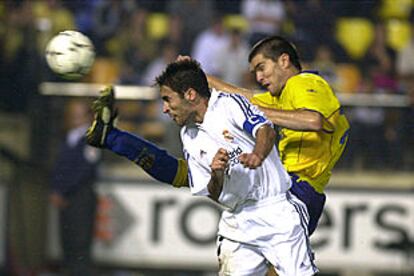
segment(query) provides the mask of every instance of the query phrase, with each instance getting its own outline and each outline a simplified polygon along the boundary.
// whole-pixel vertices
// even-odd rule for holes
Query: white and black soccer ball
[[[95,57],[95,52],[94,47],[90,39],[79,31],[67,30],[61,32],[52,38],[47,45],[45,54],[48,65],[52,71],[64,78],[73,80],[81,78],[89,72],[93,64]]]

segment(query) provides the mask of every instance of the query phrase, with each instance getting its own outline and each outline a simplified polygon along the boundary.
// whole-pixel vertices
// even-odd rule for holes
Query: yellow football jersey
[[[289,173],[294,173],[298,175],[300,179],[308,182],[319,192],[323,192],[324,188],[328,182],[331,175],[331,171],[341,155],[348,140],[349,124],[345,116],[342,111],[339,101],[328,84],[323,78],[316,74],[307,72],[303,72],[293,77],[288,80],[279,97],[274,97],[268,92],[254,95],[251,101],[254,105],[285,110],[291,110],[304,109],[319,112],[325,119],[323,125],[323,130],[318,132],[306,131],[298,131],[285,128],[280,129],[279,151],[280,157],[285,167]]]

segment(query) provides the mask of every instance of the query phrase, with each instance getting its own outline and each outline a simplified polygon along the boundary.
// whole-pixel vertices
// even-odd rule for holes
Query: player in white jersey
[[[189,124],[182,127],[181,134],[185,156],[190,164],[190,171],[194,172],[190,181],[190,187],[193,194],[200,195],[209,195],[206,189],[210,176],[210,172],[193,166],[209,167],[218,149],[223,147],[229,157],[228,165],[224,179],[225,180],[220,202],[232,209],[246,200],[260,200],[264,198],[276,196],[287,191],[290,186],[290,178],[282,166],[276,151],[272,147],[270,153],[260,166],[253,170],[246,168],[240,163],[239,156],[243,153],[249,153],[254,151],[255,143],[255,136],[258,129],[263,126],[272,126],[271,122],[263,117],[263,113],[257,110],[254,106],[250,106],[246,99],[239,95],[233,95],[219,92],[213,89],[208,104],[202,123]],[[262,178],[261,189],[254,190],[252,185]]]
[[[271,124],[257,108],[251,106],[244,97],[209,90],[206,76],[195,60],[187,60],[169,64],[164,72],[156,79],[163,101],[163,112],[167,113],[177,124],[183,127],[181,133],[184,149],[184,153],[189,165],[188,175],[191,192],[195,195],[209,196],[225,208],[220,221],[218,235],[220,275],[265,275],[268,264],[273,265],[280,276],[285,275],[312,275],[318,271],[313,263],[313,258],[309,243],[307,229],[308,214],[305,205],[288,192],[291,184],[289,176],[281,164],[274,143],[275,133]]]

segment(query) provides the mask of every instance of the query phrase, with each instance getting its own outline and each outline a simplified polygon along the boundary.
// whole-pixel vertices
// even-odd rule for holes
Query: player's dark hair
[[[167,65],[166,69],[157,77],[155,81],[158,86],[166,86],[182,95],[190,88],[192,88],[198,92],[202,97],[209,98],[211,94],[208,84],[207,78],[205,73],[201,68],[199,63],[195,60],[182,60],[184,61],[173,62]]]
[[[275,61],[285,52],[289,57],[291,62],[297,69],[301,71],[302,67],[300,63],[298,54],[294,45],[285,39],[279,36],[272,36],[261,40],[254,45],[251,50],[248,58],[250,63],[253,58],[259,54],[263,54],[264,57],[271,59]]]

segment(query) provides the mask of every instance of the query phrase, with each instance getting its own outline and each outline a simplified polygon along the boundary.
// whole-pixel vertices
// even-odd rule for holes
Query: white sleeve
[[[236,94],[227,94],[225,106],[226,113],[230,120],[238,127],[248,133],[255,138],[257,130],[264,125],[268,125],[273,126],[270,120],[266,118],[263,112],[253,105],[244,97],[240,95]]]

